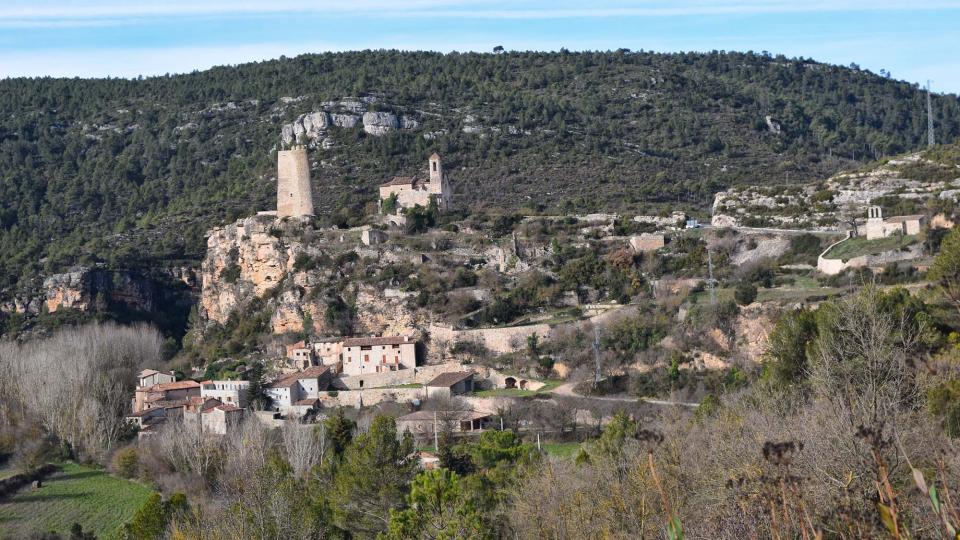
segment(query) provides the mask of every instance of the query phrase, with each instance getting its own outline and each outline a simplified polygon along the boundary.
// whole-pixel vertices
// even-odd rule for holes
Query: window
[[[369,355],[364,355],[364,361],[365,363],[369,363]]]

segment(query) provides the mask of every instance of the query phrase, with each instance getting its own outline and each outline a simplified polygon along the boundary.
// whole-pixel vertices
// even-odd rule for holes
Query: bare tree
[[[293,420],[287,420],[281,428],[282,439],[288,462],[296,475],[302,478],[316,465],[323,462],[327,449],[326,431],[325,424],[321,423],[316,425],[302,424]]]
[[[8,345],[0,348],[0,372],[4,373],[0,386],[0,397],[19,404],[39,419],[45,429],[78,451],[97,457],[101,457],[120,436],[129,399],[134,386],[137,370],[147,365],[156,365],[160,362],[161,336],[154,328],[143,325],[126,327],[113,324],[93,324],[82,327],[62,329],[50,338],[17,345]]]

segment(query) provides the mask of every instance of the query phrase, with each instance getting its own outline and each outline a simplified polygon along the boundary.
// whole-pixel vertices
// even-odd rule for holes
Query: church
[[[396,202],[392,206],[398,214],[404,209],[419,206],[425,207],[429,205],[431,198],[435,199],[438,207],[442,212],[452,207],[452,191],[444,173],[441,158],[436,152],[429,157],[428,164],[428,177],[425,179],[417,177],[396,177],[379,187],[380,206],[381,212],[385,214],[385,201],[392,199]]]

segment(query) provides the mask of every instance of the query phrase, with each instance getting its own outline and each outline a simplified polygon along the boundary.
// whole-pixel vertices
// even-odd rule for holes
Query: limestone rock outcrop
[[[363,123],[364,131],[372,135],[381,136],[399,128],[400,125],[397,116],[391,113],[383,112],[365,112],[363,115]]]
[[[333,144],[327,136],[329,130],[337,128],[350,129],[362,126],[365,132],[374,136],[382,136],[396,130],[417,130],[421,123],[415,118],[382,111],[368,111],[368,106],[376,100],[370,98],[359,100],[329,101],[322,103],[319,109],[299,115],[290,123],[281,126],[281,139],[284,145],[298,143],[310,145],[324,145],[328,147]]]
[[[344,287],[342,280],[344,274],[337,260],[355,260],[357,264],[376,264],[387,259],[378,251],[368,249],[362,261],[357,260],[359,238],[314,229],[309,219],[278,219],[270,215],[260,215],[242,219],[232,224],[210,231],[201,273],[202,288],[199,311],[202,321],[226,324],[233,313],[252,315],[248,310],[255,298],[257,309],[266,310],[272,334],[307,332],[316,336],[332,336],[347,332],[359,335],[415,335],[426,323],[407,304],[405,297],[389,297],[379,288],[351,283]],[[323,261],[308,264],[303,261]],[[331,310],[339,314],[331,317]]]

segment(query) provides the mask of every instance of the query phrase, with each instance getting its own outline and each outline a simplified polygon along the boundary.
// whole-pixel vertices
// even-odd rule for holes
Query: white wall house
[[[342,350],[342,371],[344,375],[352,376],[376,373],[383,373],[416,367],[416,343],[408,336],[390,337],[351,338],[343,341]]]
[[[231,404],[241,408],[247,407],[247,392],[249,388],[249,381],[241,380],[209,380],[201,382],[201,397],[218,399],[225,404]]]
[[[287,414],[299,402],[318,399],[321,391],[325,391],[329,385],[331,375],[328,366],[314,366],[303,371],[284,375],[274,381],[265,388],[266,395],[270,397],[273,409]]]
[[[153,386],[159,384],[176,382],[176,378],[174,372],[167,372],[150,369],[144,369],[138,376],[139,379],[138,386],[143,387]]]

